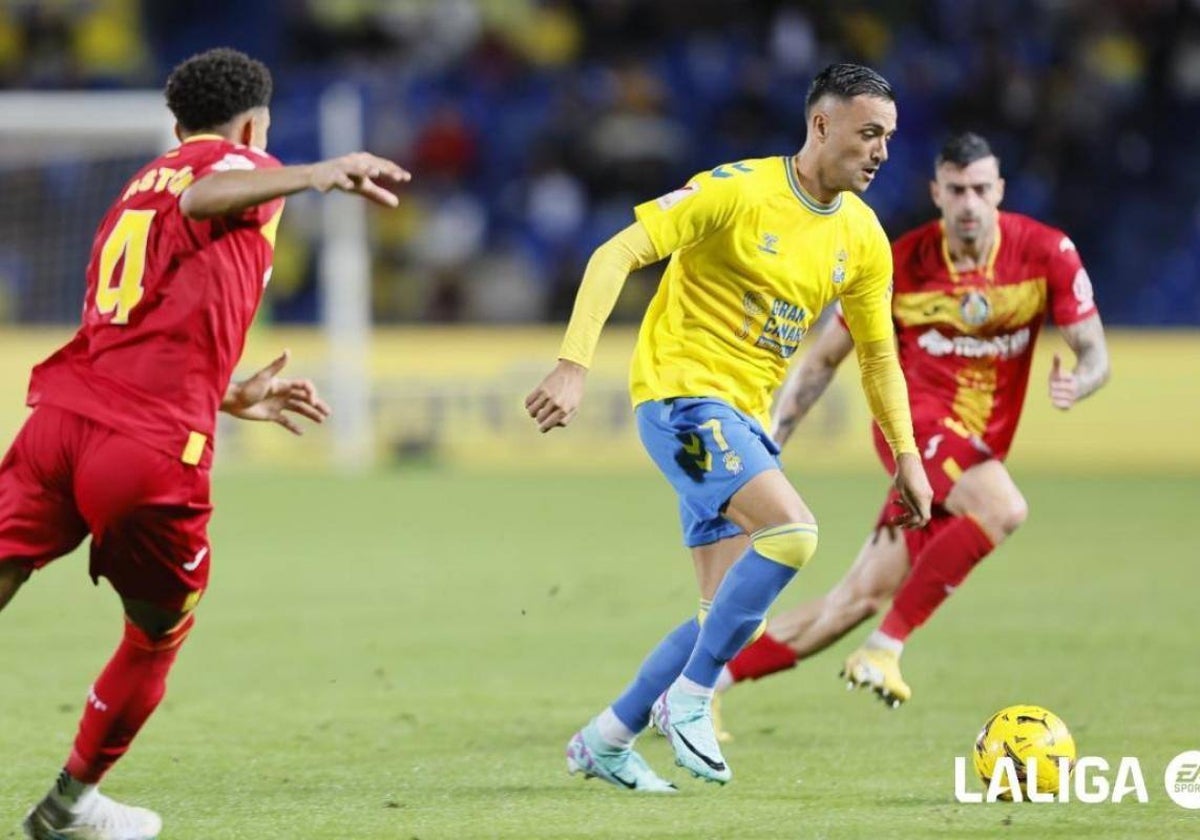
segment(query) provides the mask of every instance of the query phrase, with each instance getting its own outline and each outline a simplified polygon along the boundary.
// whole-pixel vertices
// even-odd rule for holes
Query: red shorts
[[[909,562],[913,562],[923,546],[938,532],[949,516],[944,507],[945,500],[963,473],[971,467],[997,457],[983,440],[969,433],[957,422],[947,417],[916,425],[914,429],[916,443],[933,492],[933,517],[927,528],[916,530],[906,528],[903,532],[909,551]],[[889,492],[876,524],[877,528],[886,526],[904,513],[897,492],[892,488]],[[873,429],[875,447],[879,457],[889,474],[894,474],[895,466],[894,455],[879,429],[876,425]]]
[[[94,580],[105,576],[123,598],[144,601],[171,611],[186,611],[195,605],[207,584],[211,559],[206,527],[212,512],[209,474],[74,413],[43,404],[29,416],[0,465],[0,562],[18,562],[34,570],[73,550],[90,533],[90,573]]]

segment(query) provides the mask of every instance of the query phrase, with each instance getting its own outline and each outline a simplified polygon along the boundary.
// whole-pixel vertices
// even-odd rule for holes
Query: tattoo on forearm
[[[1092,347],[1078,356],[1075,372],[1078,388],[1077,399],[1083,399],[1096,391],[1107,381],[1108,375],[1107,359],[1104,353],[1098,352]]]
[[[827,368],[821,368],[799,382],[792,400],[792,405],[794,413],[793,423],[805,416],[827,388],[833,376],[833,369]]]
[[[807,414],[828,386],[835,372],[833,368],[823,367],[812,371],[805,371],[785,399],[775,420],[775,424],[778,440],[785,441],[789,438],[798,422]]]
[[[1076,365],[1074,371],[1078,389],[1077,399],[1082,399],[1092,394],[1107,382],[1109,375],[1109,365],[1108,354],[1102,324],[1097,316],[1062,329],[1063,338],[1076,356]]]

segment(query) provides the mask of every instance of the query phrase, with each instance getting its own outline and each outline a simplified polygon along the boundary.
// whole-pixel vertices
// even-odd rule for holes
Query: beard
[[[967,243],[972,243],[979,239],[984,233],[984,227],[982,220],[976,219],[971,222],[972,226],[968,227],[966,222],[955,223],[955,227],[958,238]]]

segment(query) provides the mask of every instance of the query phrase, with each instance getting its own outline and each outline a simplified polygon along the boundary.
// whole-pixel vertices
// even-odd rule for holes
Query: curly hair
[[[846,100],[861,95],[871,96],[895,102],[895,94],[891,85],[882,75],[865,66],[847,63],[839,63],[827,66],[813,80],[806,95],[806,112],[810,112],[817,101],[827,94]]]
[[[239,51],[229,48],[215,48],[192,56],[177,66],[168,77],[165,88],[165,95],[168,107],[184,130],[190,132],[212,129],[225,124],[238,115],[253,108],[268,106],[273,86],[270,72],[264,64]]]

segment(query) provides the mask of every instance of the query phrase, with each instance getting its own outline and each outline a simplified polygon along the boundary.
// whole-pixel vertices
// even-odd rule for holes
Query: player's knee
[[[755,552],[766,558],[795,569],[799,569],[806,565],[816,552],[818,543],[818,530],[815,524],[797,522],[761,529],[750,536]]]
[[[6,605],[31,575],[32,571],[26,564],[18,561],[0,562],[0,610]]]
[[[1011,535],[1023,525],[1027,518],[1029,510],[1027,502],[1021,494],[1015,492],[1000,499],[995,500],[979,518],[991,532],[1006,538]]]
[[[137,646],[145,650],[155,652],[165,652],[177,650],[185,641],[195,623],[195,617],[193,613],[182,614],[174,625],[166,626],[160,622],[150,622],[148,627],[137,623],[127,614],[126,638]]]
[[[175,648],[186,638],[194,622],[194,613],[186,609],[181,611],[163,608],[150,603],[124,598],[123,603],[128,622],[144,636],[148,644],[155,647],[162,645]]]
[[[1003,526],[1006,533],[1011,534],[1024,524],[1028,517],[1029,511],[1028,504],[1023,496],[1018,493],[1010,499],[1005,511]]]
[[[18,560],[0,562],[0,586],[7,586],[18,587],[28,580],[32,573],[32,568],[25,562]]]

